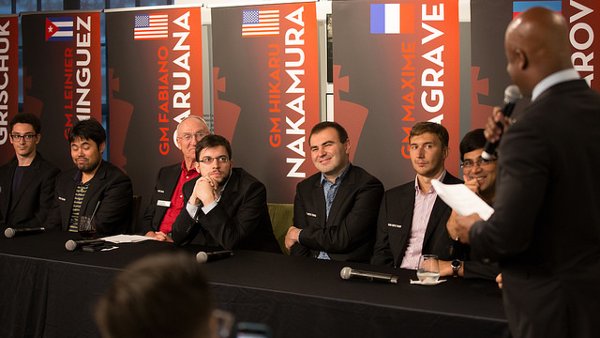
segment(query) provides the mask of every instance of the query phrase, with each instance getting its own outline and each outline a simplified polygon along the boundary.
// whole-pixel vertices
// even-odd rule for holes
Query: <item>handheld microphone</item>
[[[87,240],[69,240],[65,242],[65,246],[66,250],[71,251],[73,251],[79,248],[86,246],[99,246],[103,245],[107,242],[106,241],[101,239],[91,239]]]
[[[515,107],[517,101],[523,97],[517,85],[509,85],[504,92],[504,106],[501,111],[505,117],[510,117]],[[487,140],[482,154],[482,158],[487,160],[491,160],[496,158],[496,148],[499,143],[499,140],[493,143]],[[501,122],[497,122],[496,124],[502,131],[503,127]]]
[[[46,232],[44,227],[18,228],[10,228],[10,227],[5,229],[4,234],[6,238],[12,238],[16,236],[35,234]]]
[[[197,253],[196,258],[197,262],[200,263],[204,263],[222,259],[230,257],[234,255],[232,251],[228,250],[223,250],[221,251],[207,252],[201,251]]]
[[[356,270],[349,267],[344,267],[340,272],[340,277],[345,280],[352,279],[359,279],[396,284],[398,283],[398,278],[400,277],[394,275],[382,273],[367,271]]]

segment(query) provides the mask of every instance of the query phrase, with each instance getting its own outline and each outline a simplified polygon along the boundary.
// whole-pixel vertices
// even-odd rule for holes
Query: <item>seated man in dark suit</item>
[[[205,136],[209,134],[209,129],[204,119],[199,116],[191,115],[179,123],[177,130],[177,143],[182,153],[182,161],[172,165],[161,168],[159,171],[153,194],[144,214],[142,233],[157,240],[166,241],[172,241],[170,236],[172,229],[172,225],[182,209],[185,203],[182,192],[183,186],[185,183],[199,176],[195,163],[195,148],[197,143]]]
[[[281,251],[273,233],[266,201],[266,188],[262,183],[241,168],[232,168],[232,152],[230,144],[224,137],[217,135],[208,135],[196,144],[196,167],[201,176],[184,184],[183,188],[184,200],[188,201],[173,224],[172,233],[174,242],[182,246],[189,243],[230,250],[235,249],[244,249],[277,252]]]
[[[384,190],[380,181],[361,168],[351,164],[349,157],[350,142],[346,130],[336,122],[321,122],[312,128],[309,138],[312,162],[320,172],[304,180],[297,185],[294,207],[294,225],[290,227],[286,235],[285,243],[291,254],[344,261],[368,262],[374,244],[378,206]]]
[[[54,193],[55,178],[59,171],[56,167],[47,161],[36,151],[37,145],[41,139],[41,122],[35,115],[28,113],[18,113],[9,123],[9,131],[10,141],[15,151],[15,157],[9,162],[0,168],[0,228],[10,227],[15,228],[38,227],[44,226],[47,215],[52,205]]]
[[[459,184],[463,182],[446,171],[444,162],[448,155],[448,146],[449,136],[447,130],[440,124],[429,122],[419,122],[414,125],[409,135],[411,164],[416,172],[416,178],[412,181],[386,191],[380,209],[377,230],[377,238],[371,263],[377,265],[387,265],[401,268],[417,270],[419,258],[422,254],[436,254],[440,260],[440,275],[453,275],[453,270],[450,262],[455,258],[454,253],[461,244],[452,240],[447,231],[446,224],[451,213],[451,209],[437,195],[431,183],[432,179],[437,179],[446,184]]]
[[[132,186],[130,178],[119,169],[110,163],[102,160],[102,154],[105,148],[106,134],[101,124],[94,119],[80,121],[72,128],[69,134],[69,140],[71,156],[76,167],[63,172],[56,179],[54,207],[48,219],[48,226],[60,226],[63,231],[77,232],[80,216],[93,216],[97,233],[102,236],[124,233],[130,219],[132,200]]]

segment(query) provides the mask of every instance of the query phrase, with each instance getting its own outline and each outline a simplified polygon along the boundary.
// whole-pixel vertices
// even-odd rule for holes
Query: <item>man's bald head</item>
[[[525,95],[530,95],[533,89],[542,79],[555,72],[572,67],[570,56],[571,55],[567,23],[562,15],[542,7],[534,7],[524,12],[512,21],[507,28],[505,36],[505,50],[508,62],[507,70],[513,81]]]

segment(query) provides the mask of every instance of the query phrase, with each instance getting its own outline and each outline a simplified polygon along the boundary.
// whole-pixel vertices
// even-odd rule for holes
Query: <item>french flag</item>
[[[514,1],[513,4],[513,19],[519,15],[523,12],[533,7],[544,7],[555,12],[561,13],[562,7],[562,1]]]
[[[399,4],[370,4],[370,30],[371,34],[395,34],[414,33],[415,29],[415,4],[411,3],[405,3]]]

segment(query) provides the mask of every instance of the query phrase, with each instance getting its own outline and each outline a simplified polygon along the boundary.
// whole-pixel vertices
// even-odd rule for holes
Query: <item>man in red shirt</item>
[[[170,235],[173,223],[179,214],[185,203],[182,192],[182,188],[185,183],[195,178],[199,175],[195,168],[195,149],[196,145],[202,138],[210,133],[207,124],[201,117],[195,115],[191,115],[179,123],[177,130],[177,143],[182,153],[183,157],[182,162],[161,168],[158,174],[153,194],[150,202],[145,211],[143,219],[143,233],[147,236],[163,241],[172,241]]]

